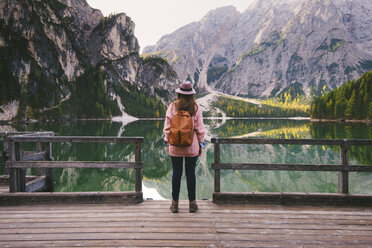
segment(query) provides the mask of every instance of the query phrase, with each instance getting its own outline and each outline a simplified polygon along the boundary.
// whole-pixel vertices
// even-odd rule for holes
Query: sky
[[[179,28],[192,22],[201,20],[210,10],[220,7],[232,5],[236,7],[240,12],[244,11],[253,0],[87,0],[88,4],[93,8],[101,10],[104,16],[107,16],[114,13],[126,13],[135,23],[135,35],[137,38],[142,51],[143,48],[149,45],[155,45],[158,40],[164,35],[172,33]]]

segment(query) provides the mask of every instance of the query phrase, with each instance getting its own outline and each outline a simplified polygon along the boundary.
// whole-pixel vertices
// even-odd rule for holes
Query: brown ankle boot
[[[190,201],[189,204],[189,211],[190,213],[194,213],[198,210],[198,206],[196,202],[197,201]]]
[[[178,201],[176,201],[172,200],[172,205],[171,203],[170,209],[172,213],[178,213]]]

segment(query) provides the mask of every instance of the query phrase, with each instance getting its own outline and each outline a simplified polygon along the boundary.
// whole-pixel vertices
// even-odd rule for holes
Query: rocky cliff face
[[[134,33],[135,23],[123,13],[108,17],[104,17],[101,12],[90,7],[85,0],[64,0],[52,1],[30,0],[2,0],[0,4],[0,73],[9,80],[0,80],[1,92],[1,104],[6,104],[15,100],[20,101],[21,111],[27,112],[28,106],[37,111],[54,108],[62,102],[68,100],[76,90],[76,82],[90,71],[101,71],[100,77],[104,82],[105,94],[112,97],[126,91],[128,87],[134,88],[164,102],[169,98],[169,94],[160,96],[157,92],[164,90],[163,86],[168,85],[170,92],[178,80],[177,76],[168,65],[159,65],[161,69],[156,71],[146,65],[139,55],[139,46]],[[126,99],[121,97],[124,107]],[[90,91],[88,83],[86,91]],[[159,88],[156,92],[154,87]]]
[[[200,88],[211,87],[226,93],[257,97],[265,97],[278,95],[292,87],[296,93],[310,95],[320,94],[324,88],[334,88],[351,79],[357,78],[364,72],[372,69],[372,25],[372,5],[371,1],[353,0],[256,0],[242,13],[237,12],[234,7],[227,7],[214,10],[209,13],[200,21],[184,27],[167,36],[161,38],[155,46],[145,48],[143,52],[158,54],[169,60],[182,80],[189,75]]]

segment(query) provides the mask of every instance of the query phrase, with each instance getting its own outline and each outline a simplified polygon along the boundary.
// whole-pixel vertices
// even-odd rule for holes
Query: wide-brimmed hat
[[[190,81],[183,81],[179,89],[176,90],[176,92],[184,95],[191,95],[196,94],[196,91],[193,89],[192,84]]]

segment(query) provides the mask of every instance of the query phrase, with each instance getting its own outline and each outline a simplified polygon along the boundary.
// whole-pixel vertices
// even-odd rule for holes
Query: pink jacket
[[[198,105],[197,111],[192,118],[194,122],[194,136],[192,145],[188,147],[178,147],[169,145],[168,151],[171,156],[178,157],[191,157],[200,156],[201,152],[201,148],[199,145],[200,142],[204,142],[204,136],[206,132],[203,122],[202,112]],[[175,104],[173,103],[169,105],[167,110],[166,115],[163,132],[165,137],[164,139],[167,144],[168,142],[168,135],[170,131],[171,121],[172,117],[175,115],[176,111]]]

